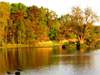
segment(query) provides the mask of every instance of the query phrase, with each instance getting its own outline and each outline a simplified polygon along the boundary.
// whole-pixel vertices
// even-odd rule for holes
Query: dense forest
[[[2,46],[6,44],[32,44],[35,40],[42,41],[47,41],[51,40],[52,41],[56,41],[72,39],[76,39],[78,43],[85,43],[87,45],[93,45],[97,43],[97,41],[96,40],[100,38],[100,26],[95,26],[94,23],[98,18],[94,12],[89,8],[87,8],[83,10],[81,8],[77,7],[72,8],[72,9],[71,13],[65,13],[67,14],[60,16],[62,17],[58,17],[56,13],[53,11],[43,7],[38,8],[40,7],[34,6],[34,5],[29,7],[24,5],[25,4],[19,3],[12,3],[12,4],[5,2],[0,2],[0,46]]]

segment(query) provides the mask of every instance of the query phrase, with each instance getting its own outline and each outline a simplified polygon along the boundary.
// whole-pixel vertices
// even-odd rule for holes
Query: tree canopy
[[[74,39],[78,39],[81,43],[94,40],[96,34],[100,33],[100,32],[98,29],[96,32],[96,28],[94,24],[94,23],[97,19],[97,17],[95,13],[89,8],[87,8],[83,10],[81,8],[77,7],[72,8],[72,9],[71,13],[67,13],[67,14],[60,16],[62,17],[57,17],[57,14],[55,12],[43,7],[38,7],[33,5],[33,6],[28,7],[21,3],[16,3],[10,4],[5,2],[1,2],[0,5],[0,45],[3,45],[4,43],[21,44],[29,44],[33,42],[35,40],[43,41],[52,40],[57,40],[70,39],[68,38]]]

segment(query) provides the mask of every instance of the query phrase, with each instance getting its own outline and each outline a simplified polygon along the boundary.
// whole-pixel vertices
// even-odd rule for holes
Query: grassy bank
[[[49,47],[61,45],[61,43],[50,41],[44,41],[42,42],[36,42],[32,44],[7,44],[3,46],[0,47],[1,48],[10,48],[23,47]]]
[[[0,48],[17,48],[17,47],[54,47],[54,46],[63,46],[63,45],[65,46],[65,49],[69,50],[70,51],[73,52],[74,49],[74,53],[76,51],[76,42],[75,41],[74,42],[70,42],[68,40],[60,40],[60,41],[36,41],[31,44],[6,44],[6,45],[0,47]],[[80,47],[82,49],[88,48],[89,46],[85,44],[80,44]],[[100,46],[100,44],[98,44],[96,45],[96,48],[97,46]],[[100,48],[100,47],[97,47]],[[91,47],[91,46],[90,46]]]

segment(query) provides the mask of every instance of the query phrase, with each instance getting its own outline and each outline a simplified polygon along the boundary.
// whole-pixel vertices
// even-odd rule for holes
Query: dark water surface
[[[20,75],[100,75],[100,50],[97,50],[89,53],[81,54],[77,53],[79,54],[68,54],[65,52],[64,52],[58,48],[28,48],[20,48],[12,49],[8,49],[4,48],[6,49],[0,49],[0,75],[15,75],[14,72],[16,71],[20,71]],[[7,72],[9,72],[12,74],[7,74]]]

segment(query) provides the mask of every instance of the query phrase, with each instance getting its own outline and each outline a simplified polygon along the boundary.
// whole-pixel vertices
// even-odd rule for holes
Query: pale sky
[[[28,6],[36,5],[37,6],[41,7],[42,6],[50,9],[51,10],[55,11],[57,14],[58,15],[60,16],[65,14],[71,11],[71,8],[75,6],[78,6],[83,9],[87,7],[93,8],[92,9],[99,17],[100,15],[100,0],[0,0],[1,1],[9,2],[12,3],[16,3],[20,2]]]

